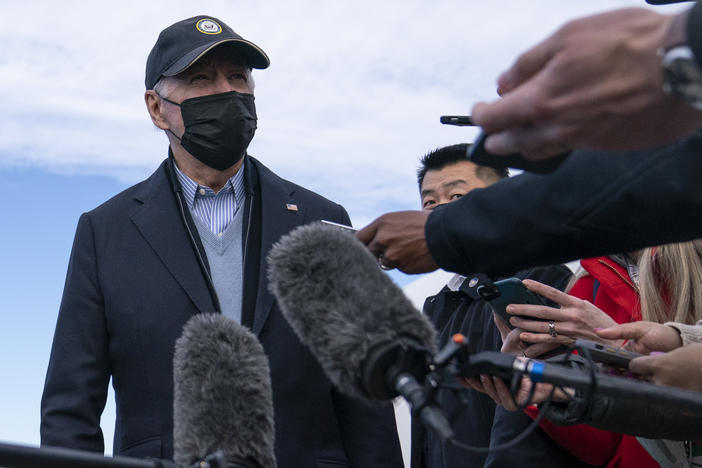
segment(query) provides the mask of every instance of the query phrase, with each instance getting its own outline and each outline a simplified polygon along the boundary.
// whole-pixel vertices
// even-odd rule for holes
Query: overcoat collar
[[[132,221],[172,275],[185,291],[200,313],[216,311],[213,299],[209,292],[205,274],[200,265],[195,248],[185,248],[193,244],[185,225],[168,168],[169,161],[167,159],[149,179],[145,181],[135,193],[134,198],[141,206],[131,217]],[[267,270],[267,255],[274,243],[284,234],[304,223],[305,209],[295,198],[295,185],[279,177],[254,158],[247,156],[257,173],[259,182],[258,187],[261,203],[261,237],[255,311],[252,330],[256,334],[260,333],[270,313],[274,298],[268,289]]]
[[[304,223],[305,215],[305,208],[295,198],[295,185],[279,177],[254,158],[250,158],[259,175],[261,202],[261,253],[259,261],[259,274],[255,313],[253,325],[253,333],[259,334],[264,325],[273,305],[274,299],[268,288],[267,271],[268,273],[267,256],[274,243],[278,241],[280,237],[296,227]]]
[[[165,160],[153,175],[142,184],[135,193],[134,198],[141,206],[132,214],[131,219],[141,234],[163,263],[165,267],[185,291],[200,313],[217,311],[209,291],[206,278],[194,248],[188,248],[193,244],[184,222],[180,207],[170,177],[168,167],[169,161]]]

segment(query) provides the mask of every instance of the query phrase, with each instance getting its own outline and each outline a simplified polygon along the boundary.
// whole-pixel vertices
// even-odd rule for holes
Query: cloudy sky
[[[343,204],[358,228],[384,212],[419,207],[414,175],[418,157],[437,146],[473,140],[476,130],[439,125],[440,114],[467,114],[475,101],[495,99],[495,77],[521,53],[571,18],[616,8],[645,5],[643,0],[337,1],[306,0],[270,1],[100,1],[0,0],[0,181],[0,194],[5,214],[0,233],[0,395],[0,441],[38,445],[39,402],[74,229],[80,214],[150,174],[166,156],[166,137],[150,123],[143,102],[144,61],[160,30],[177,20],[200,14],[214,15],[263,48],[271,58],[271,68],[254,72],[259,129],[249,151],[278,173]],[[109,406],[104,418],[108,452],[111,447],[113,409]],[[414,279],[397,273],[392,277],[403,286]],[[679,10],[678,6],[657,9],[666,14]]]

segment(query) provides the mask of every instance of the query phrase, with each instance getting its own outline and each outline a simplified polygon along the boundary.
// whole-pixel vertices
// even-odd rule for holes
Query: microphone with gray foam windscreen
[[[211,457],[219,450],[229,466],[252,468],[275,468],[273,407],[269,365],[261,343],[251,332],[232,320],[220,314],[200,314],[191,318],[185,326],[182,335],[176,342],[174,358],[174,461],[185,467]]]
[[[268,256],[270,289],[276,298],[283,314],[301,341],[309,347],[332,382],[345,394],[370,401],[387,400],[401,395],[408,401],[414,415],[446,440],[454,436],[449,423],[434,403],[424,384],[435,349],[435,331],[427,319],[414,308],[408,299],[386,274],[380,271],[376,259],[351,232],[316,223],[297,228],[281,238],[272,248]]]

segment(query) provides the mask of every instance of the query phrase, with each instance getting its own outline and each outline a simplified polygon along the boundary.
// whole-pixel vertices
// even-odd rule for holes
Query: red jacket
[[[553,440],[577,457],[589,464],[611,468],[658,468],[659,465],[638,442],[635,437],[597,429],[584,424],[571,426],[558,426],[545,419],[539,425]],[[639,294],[626,269],[607,256],[581,260],[581,266],[590,274],[579,279],[568,293],[574,296],[589,301],[609,315],[618,323],[623,323],[641,320]],[[534,407],[529,407],[526,411],[533,419],[539,411]]]

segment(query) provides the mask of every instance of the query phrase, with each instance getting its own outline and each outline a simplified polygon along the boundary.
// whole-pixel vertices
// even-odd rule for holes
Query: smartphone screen
[[[527,289],[519,278],[508,278],[494,282],[492,286],[485,286],[478,288],[477,292],[486,302],[490,307],[505,323],[511,329],[515,328],[508,322],[512,316],[505,311],[508,304],[522,304],[545,305],[538,295]],[[522,317],[528,320],[545,320],[531,317]]]

